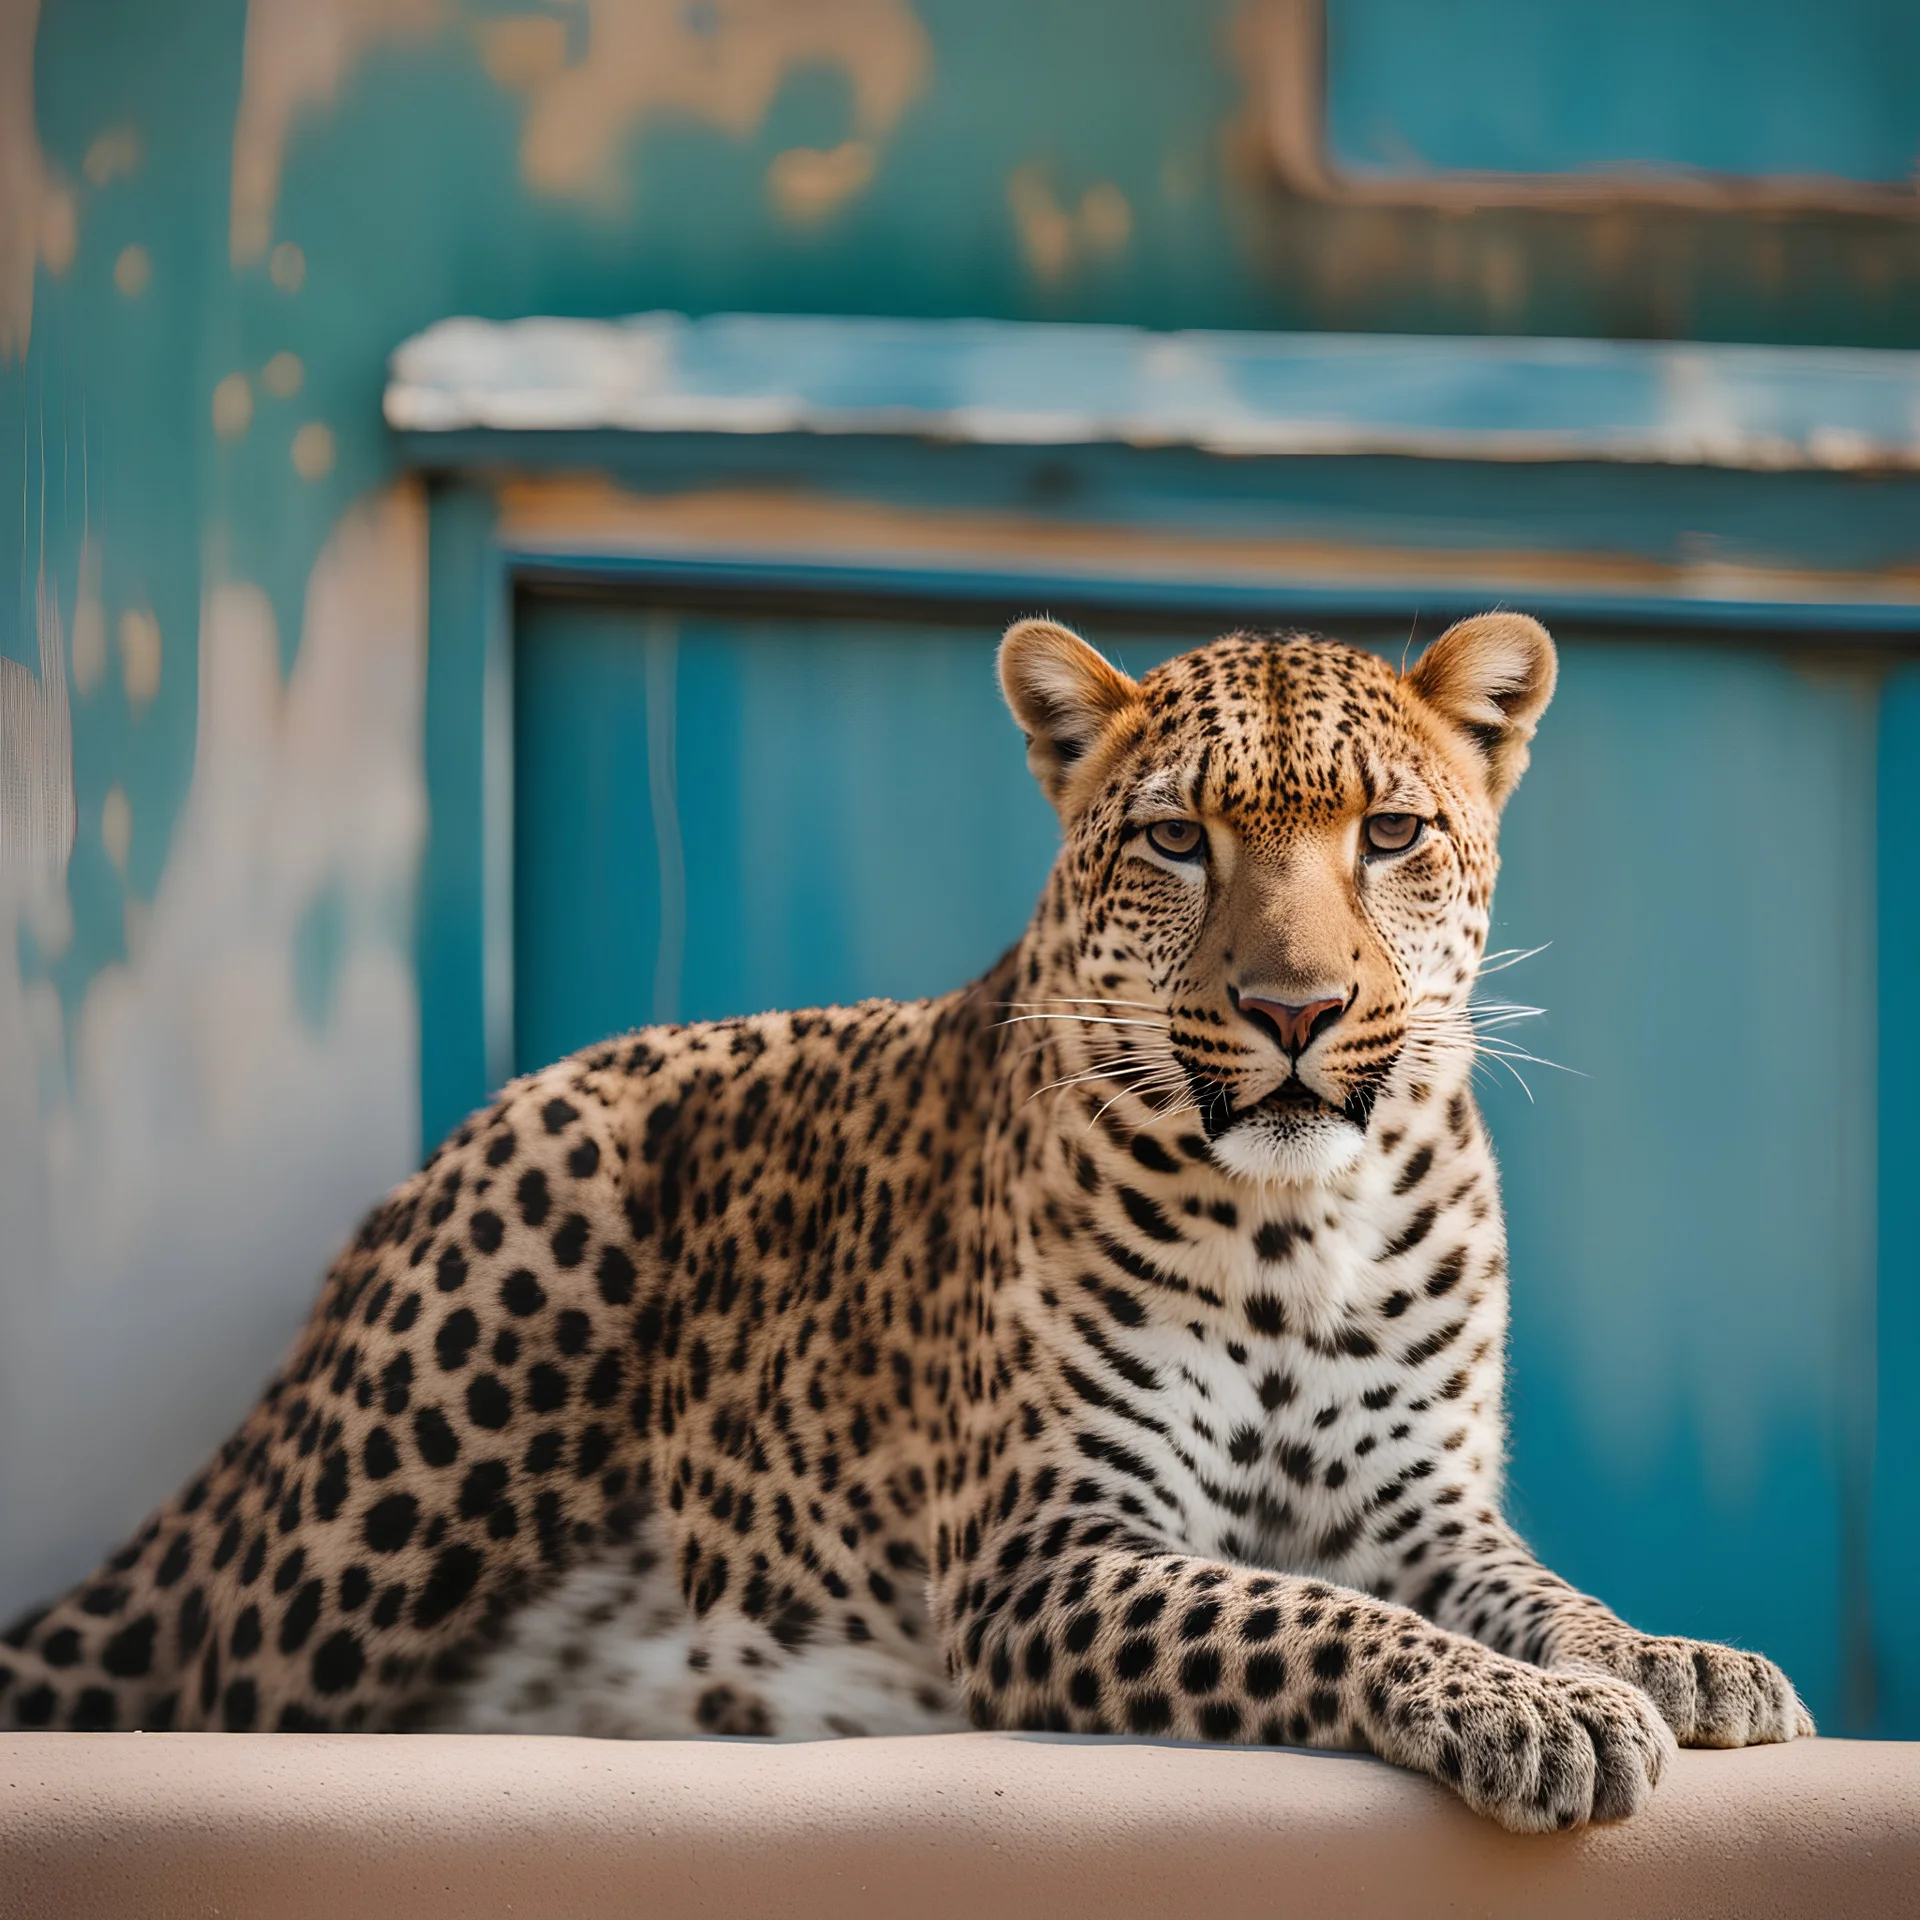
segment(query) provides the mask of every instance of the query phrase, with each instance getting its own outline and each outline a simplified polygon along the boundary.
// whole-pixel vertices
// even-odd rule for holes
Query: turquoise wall
[[[1917,144],[1911,10],[1893,0],[1638,7],[1477,0],[1444,39],[1415,0],[1331,0],[1323,103],[1306,9],[1257,0],[824,0],[803,9],[724,0],[174,0],[0,0],[0,527],[0,676],[0,1611],[74,1575],[225,1429],[292,1328],[332,1242],[416,1152],[421,1017],[411,956],[414,889],[424,831],[425,509],[379,419],[386,354],[447,313],[610,315],[657,307],[1093,319],[1170,326],[1596,334],[1893,345],[1920,340],[1920,229],[1901,187]],[[1538,183],[1616,161],[1833,176],[1843,187],[1751,212],[1692,193],[1553,206]],[[1479,206],[1447,199],[1450,172],[1492,167],[1511,179]]]

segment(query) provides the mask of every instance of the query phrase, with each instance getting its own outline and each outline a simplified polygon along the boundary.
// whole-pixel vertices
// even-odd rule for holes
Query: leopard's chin
[[[1214,1162],[1230,1173],[1259,1183],[1324,1184],[1348,1172],[1360,1160],[1366,1145],[1366,1132],[1343,1112],[1292,1081],[1288,1086],[1238,1117],[1210,1143]]]

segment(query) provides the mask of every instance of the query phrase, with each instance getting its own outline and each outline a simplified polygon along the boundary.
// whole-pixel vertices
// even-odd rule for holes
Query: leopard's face
[[[1107,1063],[1157,1111],[1193,1110],[1220,1166],[1253,1179],[1325,1180],[1354,1163],[1382,1093],[1466,1045],[1462,1015],[1484,950],[1495,870],[1497,818],[1552,684],[1552,645],[1534,622],[1492,615],[1454,629],[1404,678],[1376,657],[1334,642],[1232,635],[1130,682],[1062,629],[1030,621],[1009,634],[1002,674],[1030,743],[1030,758],[1060,811],[1066,836],[1059,874],[1078,939],[1059,954],[1074,982],[1056,989],[1086,1009],[1088,1065]]]

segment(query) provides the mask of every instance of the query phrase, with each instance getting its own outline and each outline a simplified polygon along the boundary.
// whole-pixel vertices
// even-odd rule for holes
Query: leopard
[[[1058,620],[1023,618],[1000,641],[999,682],[1062,838],[1025,934],[977,980],[946,995],[638,1029],[511,1082],[375,1208],[330,1267],[309,1321],[254,1409],[199,1473],[91,1576],[0,1638],[0,1723],[19,1729],[409,1730],[789,1740],[997,1729],[1366,1751],[1429,1776],[1509,1830],[1620,1820],[1646,1805],[1678,1745],[1729,1748],[1811,1735],[1814,1725],[1784,1672],[1757,1652],[1639,1631],[1540,1563],[1504,1510],[1508,1260],[1496,1165],[1474,1084],[1500,822],[1554,688],[1558,657],[1537,620],[1498,610],[1451,624],[1410,666],[1315,633],[1238,630],[1132,678]]]

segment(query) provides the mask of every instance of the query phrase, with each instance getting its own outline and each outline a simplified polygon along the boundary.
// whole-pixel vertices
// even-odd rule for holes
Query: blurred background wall
[[[1920,12],[1902,0],[1461,0],[500,0],[0,0],[0,530],[0,650],[0,1614],[77,1575],[227,1428],[291,1333],[333,1244],[420,1149],[422,1019],[413,940],[426,811],[427,505],[380,413],[388,352],[439,317],[736,310],[1129,322],[1145,327],[1581,335],[1887,347],[1920,341]],[[1606,941],[1636,915],[1637,851],[1675,848],[1674,808],[1764,815],[1780,764],[1812,767],[1793,860],[1811,892],[1732,891],[1683,937],[1705,978],[1722,940],[1770,911],[1845,923],[1754,996],[1740,1034],[1762,1034],[1787,994],[1821,1006],[1822,1075],[1761,1163],[1734,1158],[1669,1255],[1649,1267],[1617,1204],[1557,1229],[1520,1120],[1503,1137],[1535,1248],[1595,1278],[1520,1306],[1521,1466],[1530,1519],[1575,1575],[1696,1557],[1635,1589],[1671,1628],[1769,1633],[1766,1609],[1674,1616],[1715,1554],[1747,1555],[1741,1579],[1815,1588],[1805,1646],[1777,1646],[1822,1711],[1873,1723],[1857,1514],[1836,1491],[1871,1447],[1874,1093],[1871,875],[1878,663],[1680,652],[1658,669],[1597,639],[1569,660],[1567,749],[1516,849],[1527,937]],[[1048,835],[991,701],[984,622],[963,644],[893,628],[866,665],[785,686],[777,631],[728,629],[715,678],[688,682],[738,737],[804,711],[807,684],[969,714],[1002,757],[950,762],[996,796],[951,860],[1012,847],[991,928],[921,938],[881,987],[927,991],[956,980],[1017,929]],[[1740,779],[1658,791],[1615,836],[1594,815],[1647,753],[1646,671],[1717,717]],[[623,672],[645,744],[645,651],[571,613],[522,717],[560,759]],[[651,1017],[660,981],[598,999],[540,939],[569,911],[563,873],[520,930],[526,977],[555,983],[521,1018],[526,1044],[575,1044],[598,1019]],[[801,987],[873,986],[852,960],[720,978],[695,958],[666,1012]],[[1553,1138],[1621,1181],[1665,1179],[1671,1155],[1620,1143],[1576,1103]],[[1731,1258],[1714,1222],[1806,1181],[1810,1202],[1749,1215],[1729,1292],[1685,1295],[1685,1277]],[[1618,1456],[1600,1500],[1554,1517],[1554,1465]],[[728,803],[779,816],[788,789],[749,751]],[[1564,1032],[1603,1058],[1614,1041],[1599,977]],[[550,784],[555,848],[597,799]],[[1556,875],[1554,826],[1588,837],[1580,882]],[[1772,1089],[1730,1086],[1715,1056],[1716,1098],[1751,1115]],[[1132,635],[1131,665],[1199,633]],[[1680,724],[1660,736],[1670,764],[1689,762],[1697,734]],[[1654,1331],[1607,1347],[1622,1310]]]

